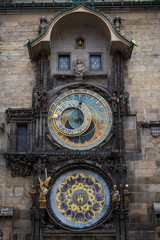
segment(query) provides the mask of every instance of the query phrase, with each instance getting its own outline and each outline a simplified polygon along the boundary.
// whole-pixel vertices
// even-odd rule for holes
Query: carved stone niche
[[[91,23],[92,26],[101,28],[101,30],[104,30],[104,34],[109,41],[110,50],[109,48],[110,55],[117,51],[121,52],[122,56],[127,59],[130,58],[134,44],[132,40],[128,40],[119,33],[116,28],[106,16],[100,12],[89,8],[79,4],[79,5],[72,8],[59,14],[54,18],[53,18],[49,21],[50,23],[45,29],[43,33],[37,38],[32,41],[32,40],[27,42],[28,50],[29,50],[30,58],[33,60],[37,59],[38,56],[40,52],[45,51],[47,55],[51,55],[51,45],[50,43],[51,35],[53,32],[55,27],[60,22],[64,20],[70,15],[72,16],[72,22],[74,18],[76,19],[80,17],[78,16],[81,15],[81,21],[86,21],[85,25]],[[80,45],[78,46],[83,46],[83,41],[79,41]]]
[[[76,39],[76,48],[80,49],[84,49],[85,45],[84,47],[85,42],[83,38],[79,37],[80,38]]]

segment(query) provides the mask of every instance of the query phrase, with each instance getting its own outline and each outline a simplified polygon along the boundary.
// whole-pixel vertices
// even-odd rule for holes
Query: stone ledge
[[[142,240],[143,239],[147,240],[145,239],[149,239],[153,240],[155,237],[155,232],[153,231],[130,231],[129,234],[129,238],[130,240],[134,240],[135,239],[136,240],[141,239]]]

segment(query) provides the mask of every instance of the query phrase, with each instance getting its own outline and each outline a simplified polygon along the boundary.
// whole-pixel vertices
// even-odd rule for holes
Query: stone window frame
[[[33,134],[35,126],[34,125],[32,119],[32,110],[30,109],[25,109],[21,108],[23,109],[7,109],[6,112],[7,117],[6,118],[8,125],[8,141],[7,148],[9,152],[17,152],[17,126],[26,124],[27,126],[27,152],[33,151],[32,150],[33,145],[32,143],[34,142],[35,134]]]

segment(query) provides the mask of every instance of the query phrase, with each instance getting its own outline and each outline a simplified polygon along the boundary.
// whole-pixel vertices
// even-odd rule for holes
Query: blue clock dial
[[[60,144],[67,148],[75,150],[84,150],[93,148],[99,144],[106,139],[109,134],[111,130],[112,124],[112,112],[110,106],[106,100],[100,95],[92,91],[84,89],[74,89],[68,91],[57,97],[51,105],[49,110],[48,119],[48,124],[49,130],[53,138]]]

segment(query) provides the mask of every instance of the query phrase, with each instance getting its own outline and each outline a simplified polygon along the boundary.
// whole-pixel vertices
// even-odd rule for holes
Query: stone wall
[[[159,83],[160,69],[159,47],[160,43],[160,24],[159,20],[160,16],[157,10],[141,9],[134,10],[128,9],[105,11],[112,20],[117,15],[122,18],[121,31],[126,37],[135,39],[138,47],[134,47],[131,59],[125,62],[125,84],[126,90],[130,93],[129,100],[130,116],[125,117],[125,136],[127,151],[126,157],[128,168],[128,181],[130,188],[134,193],[132,196],[129,213],[130,217],[130,240],[137,239],[154,239],[154,228],[152,202],[160,202],[160,172],[159,168],[160,164],[160,144],[159,138],[151,137],[150,128],[142,128],[138,125],[138,121],[155,120],[160,119],[160,110],[159,106],[160,102],[160,85]],[[32,89],[35,84],[36,78],[36,63],[30,61],[27,48],[23,46],[28,38],[32,38],[37,35],[39,28],[39,18],[45,15],[48,20],[54,14],[54,10],[17,10],[11,11],[7,10],[6,12],[1,11],[0,26],[0,75],[1,73],[0,84],[1,88],[0,95],[0,123],[5,121],[5,110],[10,107],[11,108],[31,107],[31,103]],[[0,227],[4,232],[4,240],[10,239],[12,230],[16,239],[24,239],[25,231],[27,236],[30,226],[30,218],[29,214],[30,202],[28,191],[32,184],[33,176],[25,178],[18,177],[16,178],[11,177],[10,172],[6,167],[4,158],[1,155],[0,162],[0,204],[3,206],[14,206],[14,212],[13,220],[9,218],[0,217]],[[2,155],[7,149],[7,125],[4,131],[0,130],[0,145]]]
[[[154,11],[154,12],[145,11],[140,13],[136,12],[130,14],[124,13],[120,15],[122,19],[121,32],[128,36],[136,40],[137,47],[134,48],[131,59],[126,63],[125,78],[125,88],[130,92],[129,101],[130,113],[136,116],[126,117],[127,125],[125,125],[126,146],[129,151],[135,147],[137,152],[127,154],[126,157],[128,168],[128,181],[131,191],[135,192],[132,196],[132,202],[130,205],[130,210],[129,214],[130,218],[130,239],[154,239],[154,219],[152,202],[160,202],[160,197],[159,193],[160,189],[159,185],[160,179],[159,171],[160,157],[160,138],[154,138],[151,134],[150,128],[143,128],[137,123],[140,121],[156,121],[160,119],[160,110],[159,106],[160,100],[160,93],[159,95],[160,87],[159,81],[160,73],[160,53],[159,49],[160,41],[158,35],[160,35],[160,22],[159,20],[160,16],[158,12]]]

